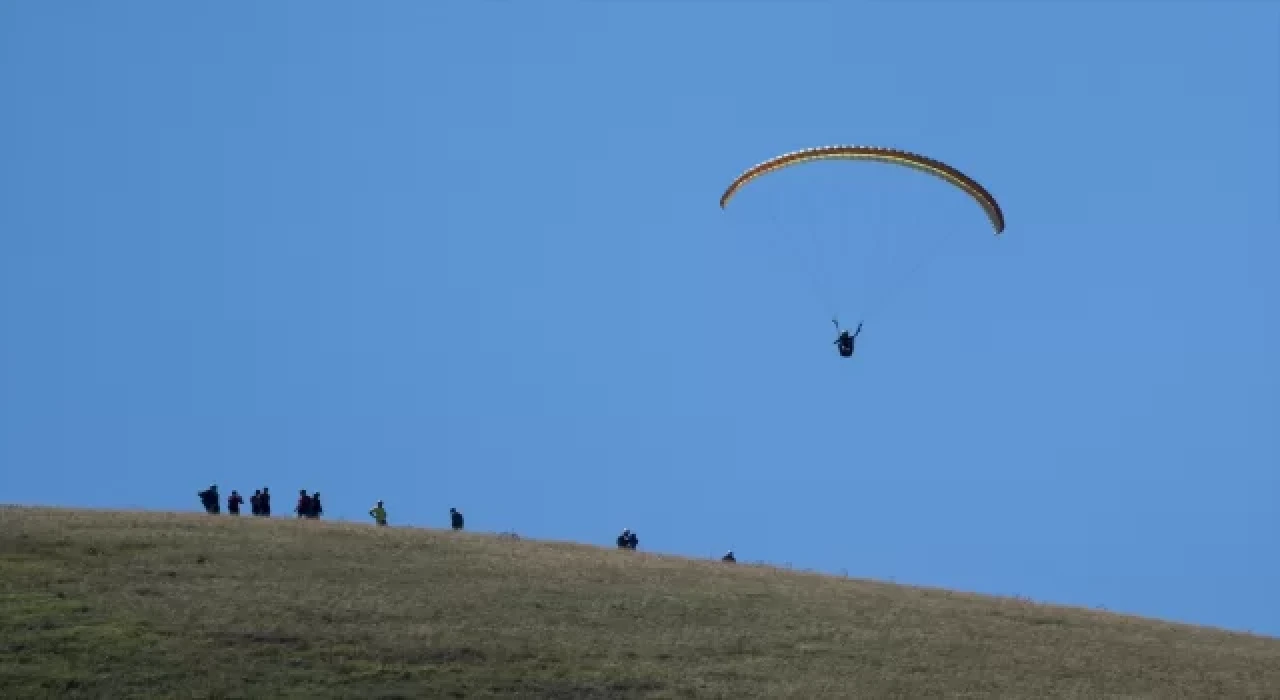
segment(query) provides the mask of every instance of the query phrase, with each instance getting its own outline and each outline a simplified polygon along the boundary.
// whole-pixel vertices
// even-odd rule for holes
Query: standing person
[[[454,508],[450,508],[451,520],[451,526],[453,530],[462,530],[464,526],[464,520],[463,515]]]
[[[268,488],[263,486],[261,501],[261,515],[265,517],[271,517],[271,496]]]
[[[244,500],[234,488],[227,501],[228,511],[229,515],[240,516],[240,507],[243,503]]]
[[[376,525],[381,526],[387,526],[387,516],[383,501],[379,500],[375,506],[369,511],[369,515],[375,520]]]
[[[323,512],[323,508],[321,503],[320,492],[317,491],[312,494],[310,501],[310,508],[307,517],[311,519],[318,519]]]
[[[262,514],[261,496],[262,492],[261,489],[257,489],[250,499],[252,515],[257,516],[261,516]]]
[[[201,500],[203,506],[208,514],[220,514],[220,499],[216,484],[212,484],[209,489],[198,492],[198,496]]]
[[[299,491],[299,497],[295,508],[295,512],[298,518],[304,518],[309,517],[311,510],[311,500],[304,488]]]

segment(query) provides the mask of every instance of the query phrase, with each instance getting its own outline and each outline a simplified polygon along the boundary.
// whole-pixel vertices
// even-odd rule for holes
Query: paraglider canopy
[[[900,150],[880,147],[847,145],[819,147],[786,153],[756,165],[742,173],[729,185],[720,198],[720,208],[724,208],[741,187],[760,176],[797,164],[821,160],[838,159],[864,160],[901,165],[934,175],[962,189],[978,202],[986,213],[997,235],[1003,232],[1005,225],[1003,213],[998,203],[982,185],[958,170],[944,163],[925,156]]]

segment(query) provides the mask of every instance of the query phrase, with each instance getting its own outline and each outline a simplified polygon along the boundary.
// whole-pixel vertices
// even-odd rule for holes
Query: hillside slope
[[[560,543],[517,541],[491,535],[247,517],[0,508],[0,687],[5,697],[109,697],[716,698],[1247,698],[1280,697],[1280,641],[1096,612],[846,579]]]

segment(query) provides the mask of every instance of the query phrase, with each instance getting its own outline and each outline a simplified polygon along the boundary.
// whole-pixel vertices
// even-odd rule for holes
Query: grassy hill
[[[1280,698],[1280,640],[1019,601],[563,543],[518,541],[494,535],[250,517],[0,508],[0,695],[13,698],[66,697],[633,698],[1196,698]]]

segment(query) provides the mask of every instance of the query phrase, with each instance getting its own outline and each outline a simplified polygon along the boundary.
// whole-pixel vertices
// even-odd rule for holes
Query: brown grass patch
[[[296,520],[0,507],[0,687],[11,697],[695,698],[1247,698],[1280,698],[1280,640],[1070,608],[741,565],[487,535]]]

